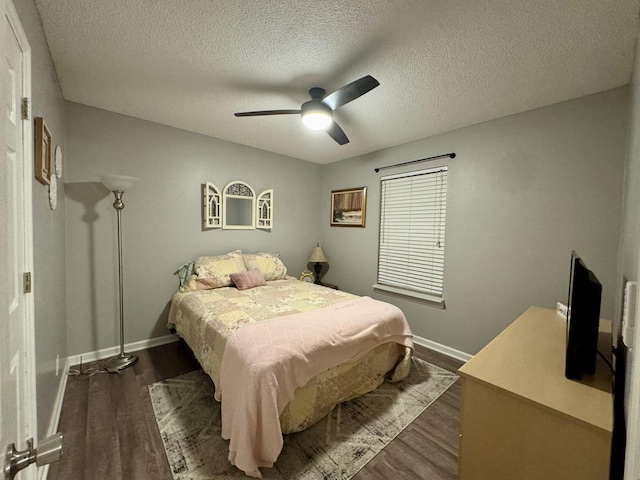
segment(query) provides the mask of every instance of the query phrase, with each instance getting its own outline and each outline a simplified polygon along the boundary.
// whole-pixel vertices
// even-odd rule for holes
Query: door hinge
[[[24,293],[31,293],[32,291],[32,283],[31,272],[25,272],[24,275]]]
[[[22,119],[25,120],[29,120],[30,118],[30,109],[29,98],[25,97],[22,100]]]

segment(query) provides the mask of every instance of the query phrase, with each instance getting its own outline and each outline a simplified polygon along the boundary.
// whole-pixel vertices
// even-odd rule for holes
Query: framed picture
[[[366,215],[366,187],[337,190],[331,191],[331,215],[330,226],[337,226],[365,227]]]
[[[44,185],[50,185],[51,165],[51,134],[46,126],[42,117],[35,117],[35,153],[35,178]]]

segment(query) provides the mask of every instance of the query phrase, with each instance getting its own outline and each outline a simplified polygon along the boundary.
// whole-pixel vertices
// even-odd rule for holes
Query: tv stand
[[[581,381],[570,380],[565,377],[566,321],[553,310],[531,307],[459,370],[463,382],[458,472],[460,480],[475,480],[516,479],[520,480],[559,479],[608,480],[613,423],[612,374],[603,360],[598,357],[595,375],[585,375]],[[611,352],[610,322],[601,320],[601,352]]]

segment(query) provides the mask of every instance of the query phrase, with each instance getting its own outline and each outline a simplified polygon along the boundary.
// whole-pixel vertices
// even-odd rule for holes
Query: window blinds
[[[447,184],[447,166],[383,177],[381,177],[381,211],[378,272],[378,285],[423,293],[442,298],[443,286]]]

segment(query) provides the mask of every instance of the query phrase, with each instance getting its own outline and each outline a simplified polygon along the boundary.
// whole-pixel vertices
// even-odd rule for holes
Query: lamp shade
[[[121,175],[107,174],[100,174],[99,178],[102,184],[111,191],[114,192],[118,191],[122,192],[126,192],[138,179],[134,177]]]
[[[315,246],[317,247],[314,247],[309,258],[309,262],[318,262],[322,263],[323,262],[327,262],[327,260],[321,247],[319,246]]]

